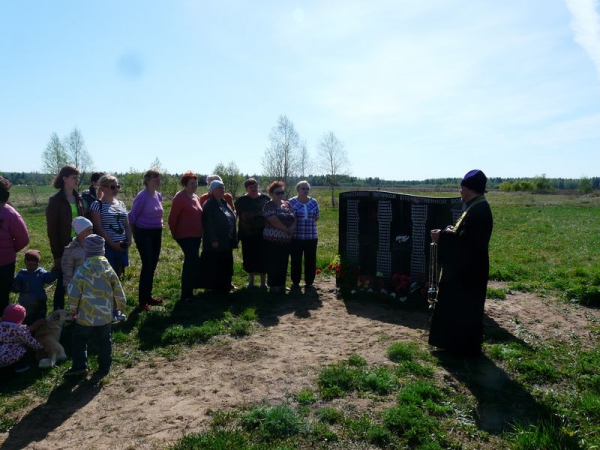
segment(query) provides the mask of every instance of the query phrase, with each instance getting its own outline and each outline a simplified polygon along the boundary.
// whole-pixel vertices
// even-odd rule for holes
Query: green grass
[[[178,449],[207,448],[215,449],[326,448],[333,443],[344,447],[417,448],[597,448],[600,444],[600,350],[582,350],[578,342],[548,341],[533,347],[500,328],[486,331],[484,349],[499,373],[505,374],[503,391],[477,390],[477,370],[453,365],[431,357],[425,346],[415,342],[391,342],[384,356],[389,360],[383,365],[370,364],[364,355],[351,355],[348,359],[321,368],[311,385],[286,397],[289,404],[240,405],[238,409],[211,412],[212,422],[207,431],[186,436],[173,447]],[[592,232],[600,221],[600,197],[491,192],[488,196],[496,221],[490,247],[491,279],[507,282],[506,289],[487,289],[491,300],[504,300],[509,290],[551,294],[586,307],[600,306],[600,265],[596,264],[600,248],[600,234]],[[153,293],[166,299],[165,306],[140,315],[135,311],[140,261],[135,248],[130,251],[131,265],[122,283],[128,296],[127,321],[114,327],[114,364],[129,368],[158,354],[174,360],[189,346],[201,345],[218,335],[240,340],[260,327],[261,319],[273,315],[273,300],[248,289],[226,296],[201,294],[198,299],[185,305],[178,304],[182,255],[177,244],[166,231]],[[15,380],[0,385],[0,431],[8,432],[32,403],[44,402],[63,382],[62,374],[70,365],[69,361],[45,373],[34,369]],[[15,187],[11,199],[26,221],[31,235],[30,247],[42,250],[42,267],[50,268],[52,261],[45,228],[44,208],[48,197],[56,191],[43,187],[40,204],[34,207],[23,188]],[[320,203],[318,266],[323,271],[337,256],[338,210],[328,205],[328,191],[316,189],[312,191]],[[503,430],[490,432],[478,421],[477,408],[490,403],[501,405],[513,401],[523,413],[515,420],[507,413]],[[235,251],[234,284],[244,285],[247,278],[241,267],[241,252]],[[453,389],[439,375],[441,366],[452,374]],[[590,339],[599,339],[600,324],[590,327]],[[63,338],[68,355],[70,350],[70,330],[66,327]],[[388,307],[410,309],[410,305],[388,301]],[[351,301],[386,301],[356,296]],[[92,368],[97,364],[93,347],[90,351]],[[53,287],[48,287],[48,297],[52,298]],[[22,253],[16,267],[22,267]],[[167,214],[170,202],[164,204]]]

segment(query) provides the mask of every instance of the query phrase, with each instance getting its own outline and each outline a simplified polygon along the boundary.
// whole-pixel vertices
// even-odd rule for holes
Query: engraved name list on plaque
[[[429,197],[379,191],[349,191],[339,195],[339,252],[342,259],[358,267],[361,275],[381,277],[387,281],[396,273],[409,275],[416,281],[424,281],[427,274],[430,238],[429,230],[453,224],[462,211],[462,203],[460,197]]]

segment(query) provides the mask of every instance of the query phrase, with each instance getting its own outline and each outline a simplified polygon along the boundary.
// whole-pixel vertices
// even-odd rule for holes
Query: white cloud
[[[573,17],[571,26],[575,34],[575,40],[586,52],[595,66],[597,72],[600,79],[600,16],[598,12],[598,0],[564,0]]]

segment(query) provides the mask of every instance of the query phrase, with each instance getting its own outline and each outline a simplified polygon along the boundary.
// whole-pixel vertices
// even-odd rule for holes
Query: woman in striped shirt
[[[132,233],[128,218],[128,213],[125,204],[121,201],[116,199],[120,186],[116,177],[108,174],[102,176],[99,182],[99,190],[102,194],[101,200],[95,201],[90,207],[91,216],[95,231],[105,239],[105,256],[119,277],[123,275],[125,268],[129,265],[128,254],[128,249],[132,242]]]

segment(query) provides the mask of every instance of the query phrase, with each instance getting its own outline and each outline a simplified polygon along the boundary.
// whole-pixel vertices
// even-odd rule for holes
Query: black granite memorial
[[[430,237],[429,230],[446,226],[455,223],[462,213],[463,205],[460,197],[445,198],[417,196],[405,194],[377,191],[351,191],[339,194],[339,254],[345,270],[353,270],[355,277],[375,277],[388,285],[392,280],[398,280],[400,276],[410,277],[411,283],[417,282],[424,285],[427,280]]]

